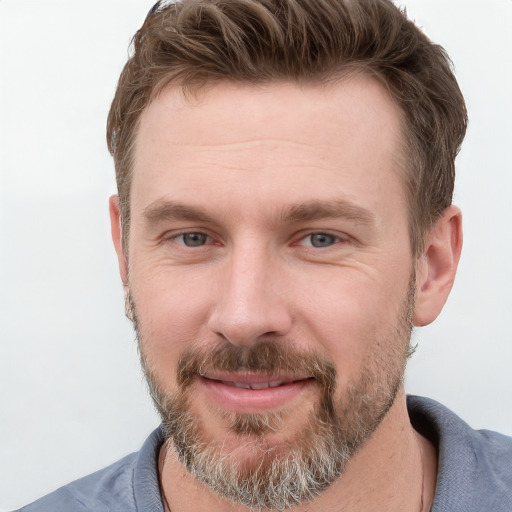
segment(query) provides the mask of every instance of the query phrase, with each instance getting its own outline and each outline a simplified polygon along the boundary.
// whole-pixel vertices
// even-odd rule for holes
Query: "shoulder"
[[[54,512],[113,511],[129,511],[134,510],[133,503],[133,473],[137,454],[134,453],[99,471],[72,482],[62,487],[27,506],[17,512]]]
[[[437,448],[439,458],[437,483],[433,511],[459,511],[469,512],[485,510],[496,512],[510,512],[512,508],[512,438],[489,430],[474,430],[454,413],[434,400],[411,396],[408,399],[408,408],[412,424],[421,434],[430,439]]]
[[[143,511],[160,512],[162,508],[159,490],[157,464],[158,455],[163,439],[160,429],[156,429],[147,439],[139,452],[132,453],[115,463],[101,470],[70,483],[30,504],[15,512],[135,512],[139,510]]]

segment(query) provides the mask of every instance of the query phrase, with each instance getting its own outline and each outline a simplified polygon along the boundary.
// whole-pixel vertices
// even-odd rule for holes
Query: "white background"
[[[107,197],[114,192],[114,171],[104,140],[105,119],[130,38],[143,20],[153,0],[0,0],[0,319],[1,323],[0,384],[0,510],[15,508],[139,448],[146,436],[159,422],[147,397],[138,364],[133,333],[124,315],[122,294],[108,228]],[[411,15],[435,41],[446,47],[455,62],[457,75],[467,100],[471,124],[458,164],[458,181],[455,201],[465,213],[465,247],[455,288],[443,314],[435,324],[414,334],[420,346],[408,372],[407,391],[427,395],[444,403],[477,428],[487,427],[512,434],[512,337],[511,333],[512,173],[510,154],[512,143],[512,0],[412,0],[405,2]]]

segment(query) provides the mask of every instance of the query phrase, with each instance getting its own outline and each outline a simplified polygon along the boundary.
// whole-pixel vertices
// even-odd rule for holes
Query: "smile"
[[[218,382],[227,386],[231,386],[236,388],[245,389],[254,389],[252,390],[275,388],[303,380],[308,380],[306,379],[299,379],[284,381],[286,380],[273,380],[265,382],[257,382],[235,381],[216,379],[212,379],[208,377],[203,376],[204,379],[211,380]]]
[[[239,382],[221,381],[223,385],[232,386],[237,388],[257,390],[263,389],[274,388],[286,384],[285,382],[281,381],[274,381],[262,383],[252,383]]]
[[[283,407],[296,398],[314,379],[310,377],[269,376],[253,374],[207,374],[201,376],[200,382],[207,398],[217,404],[221,409],[244,413],[254,413]]]

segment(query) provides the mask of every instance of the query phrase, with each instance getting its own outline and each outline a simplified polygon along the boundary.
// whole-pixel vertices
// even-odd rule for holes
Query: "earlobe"
[[[418,259],[416,269],[416,295],[415,310],[413,322],[415,326],[422,326],[427,325],[434,321],[440,313],[447,299],[453,285],[462,247],[462,218],[460,210],[454,206],[450,206],[446,210],[428,234],[423,255]]]
[[[119,199],[117,195],[114,195],[109,198],[109,209],[111,225],[111,233],[118,260],[120,274],[125,291],[128,284],[128,270],[126,257],[124,251],[122,233],[121,219],[120,214]]]

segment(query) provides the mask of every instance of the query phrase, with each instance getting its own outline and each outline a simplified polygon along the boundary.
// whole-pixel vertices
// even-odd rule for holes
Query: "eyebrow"
[[[286,222],[300,222],[333,218],[343,218],[364,225],[372,225],[375,221],[375,215],[370,210],[345,199],[340,199],[332,201],[310,201],[289,207],[283,210],[281,215],[281,219]]]
[[[211,222],[215,219],[201,209],[188,205],[177,202],[165,200],[157,200],[143,210],[143,216],[148,220],[154,222],[169,220],[186,220],[200,222]]]
[[[322,201],[312,200],[300,204],[288,206],[278,213],[276,218],[285,223],[302,222],[333,218],[343,218],[367,226],[374,224],[376,216],[369,210],[346,199],[340,199],[332,201]],[[147,220],[155,223],[168,220],[185,220],[204,223],[213,223],[217,220],[200,208],[169,200],[157,200],[143,210],[143,215]]]

